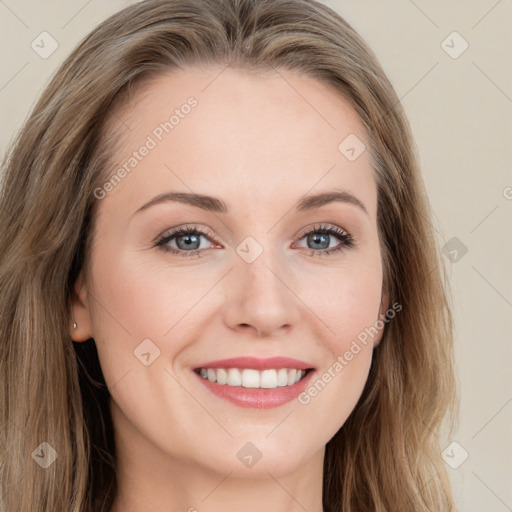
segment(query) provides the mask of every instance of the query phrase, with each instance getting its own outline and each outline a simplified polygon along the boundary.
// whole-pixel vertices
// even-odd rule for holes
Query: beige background
[[[460,424],[451,441],[457,441],[445,453],[449,468],[460,509],[465,512],[503,512],[512,510],[512,380],[509,373],[512,360],[512,79],[512,0],[452,1],[401,0],[391,1],[331,0],[325,2],[348,20],[372,46],[403,102],[414,130],[422,161],[424,176],[436,217],[438,239],[442,246],[454,237],[468,250],[464,256],[454,245],[449,245],[454,261],[446,260],[450,271],[456,320],[457,361],[461,400]],[[0,109],[2,120],[0,131],[0,153],[4,152],[9,140],[22,123],[34,102],[60,63],[82,37],[101,21],[132,1],[0,0]],[[49,32],[59,45],[52,55],[43,60],[30,45],[44,31]],[[456,56],[464,47],[464,39],[470,46],[455,59],[444,48]],[[451,35],[456,30],[462,38]],[[469,456],[463,461],[465,450]]]

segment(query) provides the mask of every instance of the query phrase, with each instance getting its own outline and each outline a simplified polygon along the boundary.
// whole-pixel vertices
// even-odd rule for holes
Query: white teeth
[[[277,375],[277,385],[280,387],[287,386],[288,384],[288,370],[284,368],[282,368],[278,370]]]
[[[276,388],[277,386],[277,371],[275,370],[265,370],[261,372],[260,383],[260,387],[265,388]]]
[[[229,370],[228,368],[228,374],[227,385],[234,386],[241,386],[242,384],[242,375],[240,371],[238,369],[234,368],[230,368]]]
[[[216,373],[216,380],[218,384],[224,385],[227,383],[228,379],[228,375],[226,371],[227,370],[220,368],[222,369],[218,369]]]
[[[257,370],[251,369],[244,369],[242,372],[242,386],[248,388],[260,388],[260,374]]]
[[[260,371],[255,369],[219,368],[214,369],[212,368],[201,368],[199,373],[201,377],[221,385],[250,388],[263,388],[272,389],[292,385],[299,381],[305,375],[306,371],[302,370],[281,368],[282,369],[269,369]]]

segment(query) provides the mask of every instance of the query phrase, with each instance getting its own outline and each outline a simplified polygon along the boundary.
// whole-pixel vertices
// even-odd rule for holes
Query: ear
[[[375,322],[379,321],[379,324],[384,323],[382,327],[374,338],[373,343],[374,348],[378,346],[380,342],[383,335],[386,321],[385,318],[386,313],[389,309],[389,294],[386,286],[383,284],[381,296],[381,301],[378,318]]]
[[[92,325],[86,288],[83,279],[82,271],[80,273],[75,283],[72,299],[72,315],[70,329],[70,334],[73,341],[78,342],[82,342],[87,340],[92,337]],[[77,327],[75,329],[73,323],[76,323]]]

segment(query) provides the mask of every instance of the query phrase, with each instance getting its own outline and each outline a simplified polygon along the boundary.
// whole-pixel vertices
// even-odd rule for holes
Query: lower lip
[[[300,381],[290,386],[277,387],[272,389],[266,388],[247,388],[239,386],[220,385],[202,377],[195,372],[193,372],[212,393],[238,406],[249,408],[265,409],[277,407],[296,399],[298,395],[304,391],[307,387],[312,378],[314,370],[310,370]]]

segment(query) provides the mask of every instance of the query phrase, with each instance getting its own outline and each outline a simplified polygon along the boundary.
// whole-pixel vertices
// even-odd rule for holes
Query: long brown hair
[[[452,320],[445,268],[433,232],[432,213],[422,179],[411,131],[397,95],[371,50],[343,18],[326,6],[311,0],[148,0],[133,5],[110,17],[89,34],[61,65],[6,154],[2,166],[2,184],[0,200],[0,279],[1,509],[10,512],[95,512],[110,510],[116,489],[116,466],[108,394],[92,339],[86,344],[71,344],[69,332],[73,286],[81,269],[87,272],[97,201],[93,190],[111,174],[110,158],[116,141],[107,135],[106,124],[132,87],[148,78],[181,67],[210,64],[259,70],[294,69],[330,85],[352,105],[366,128],[378,192],[378,225],[384,269],[384,281],[391,303],[398,302],[403,308],[387,326],[380,344],[375,350],[368,382],[354,411],[325,448],[323,507],[328,512],[367,512],[371,511],[444,512],[455,510],[448,478],[441,456],[440,436],[445,417],[453,430],[456,406],[452,348]],[[45,442],[55,449],[59,459],[44,470],[32,460],[34,450],[51,453]]]

